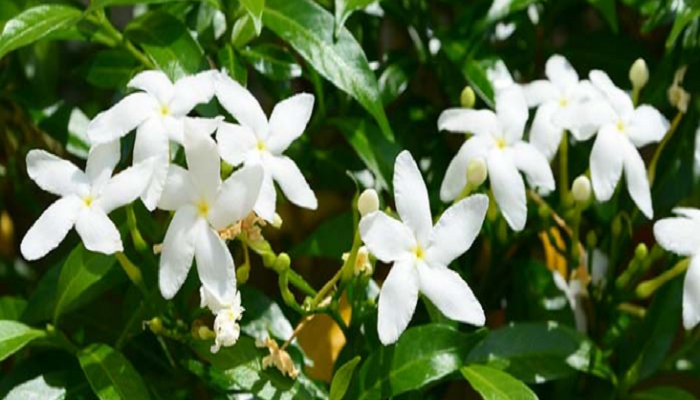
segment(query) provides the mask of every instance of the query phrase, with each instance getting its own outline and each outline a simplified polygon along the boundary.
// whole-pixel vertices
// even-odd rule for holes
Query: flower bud
[[[586,236],[586,243],[588,248],[595,248],[597,244],[597,236],[594,231],[590,230]]]
[[[476,99],[475,94],[473,90],[470,86],[466,86],[461,93],[460,98],[460,103],[463,108],[473,108],[475,104]]]
[[[574,180],[571,191],[574,199],[577,203],[583,203],[587,202],[590,198],[591,194],[591,183],[589,179],[585,175],[581,175]]]
[[[644,87],[648,81],[649,77],[649,73],[645,60],[639,57],[632,65],[629,72],[629,78],[634,88],[638,90]]]
[[[486,179],[488,175],[488,172],[486,164],[483,158],[477,158],[470,161],[467,168],[467,183],[473,187],[477,187],[481,185]]]
[[[648,249],[646,245],[647,244],[641,243],[636,247],[635,252],[635,258],[638,260],[643,260],[647,257],[648,253]]]
[[[275,229],[280,229],[283,223],[283,221],[281,217],[278,213],[275,213],[272,225]]]
[[[379,209],[379,200],[377,192],[373,189],[367,189],[358,197],[357,207],[360,214],[363,217]]]
[[[155,334],[159,334],[163,329],[162,321],[159,317],[155,317],[146,323],[150,331]]]

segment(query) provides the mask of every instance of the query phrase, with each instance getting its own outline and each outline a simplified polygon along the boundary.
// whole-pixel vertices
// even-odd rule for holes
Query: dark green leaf
[[[11,320],[18,321],[27,306],[27,301],[23,299],[9,296],[4,297],[0,298],[0,320]]]
[[[378,0],[335,0],[335,15],[336,33],[340,31],[343,27],[347,19],[352,13],[356,11],[364,8]]]
[[[280,47],[270,44],[258,45],[239,51],[243,57],[255,70],[271,79],[280,80],[288,80],[300,77],[302,73],[301,67],[289,53]]]
[[[382,101],[384,105],[389,104],[405,91],[408,85],[409,76],[400,64],[391,64],[383,71],[379,79],[379,85]]]
[[[265,8],[265,0],[240,0],[241,5],[247,10],[254,24],[256,32],[259,35],[262,29],[262,18],[263,12]]]
[[[301,243],[294,247],[290,253],[294,257],[305,255],[315,257],[320,257],[338,260],[340,266],[340,257],[351,247],[353,238],[351,229],[353,222],[352,213],[347,212],[325,221]]]
[[[618,22],[616,6],[616,0],[588,0],[603,16],[610,26],[613,32],[616,33],[618,32]]]
[[[35,339],[45,336],[45,332],[37,330],[15,321],[8,321],[2,320],[0,323],[0,361],[2,361],[21,349]]]
[[[218,59],[220,67],[225,69],[231,78],[237,81],[242,85],[246,85],[247,81],[247,69],[242,63],[239,54],[229,45],[225,45],[218,53]]]
[[[633,393],[630,400],[671,400],[669,399],[678,400],[696,400],[696,397],[690,393],[678,388],[661,386]]]
[[[536,400],[537,397],[528,386],[503,371],[485,366],[475,365],[464,367],[460,370],[463,375],[475,390],[480,393],[484,400]]]
[[[75,24],[81,19],[82,15],[81,11],[73,7],[57,4],[48,4],[46,5],[41,5],[27,9],[6,23],[0,36],[0,58],[4,57],[7,53],[18,48],[31,44],[51,34],[64,29],[69,28]]]
[[[338,369],[334,375],[331,383],[330,392],[330,400],[342,400],[349,386],[355,369],[357,365],[361,360],[360,356],[356,356]]]
[[[681,11],[675,16],[673,26],[670,33],[668,35],[666,42],[666,48],[671,49],[674,45],[681,34],[688,25],[699,17],[700,17],[700,10],[686,9]]]
[[[293,327],[284,314],[279,306],[262,292],[248,285],[240,287],[242,302],[246,309],[241,322],[241,331],[247,335],[260,340],[263,340],[268,337],[273,337],[281,340],[285,340],[291,336],[293,332]]]
[[[191,1],[196,1],[194,0],[93,0],[90,6],[90,10],[114,6],[134,5],[139,4],[156,4],[176,2]],[[221,0],[196,0],[206,2],[215,6],[222,9]]]
[[[93,344],[77,353],[80,364],[93,390],[101,400],[149,399],[150,395],[141,377],[128,360],[119,352],[104,344]]]
[[[108,89],[117,89],[125,87],[132,76],[138,64],[128,53],[122,50],[106,50],[97,52],[86,67],[85,80],[96,87]]]

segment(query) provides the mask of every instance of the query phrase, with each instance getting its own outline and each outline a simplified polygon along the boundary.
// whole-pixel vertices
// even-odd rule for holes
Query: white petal
[[[598,201],[608,201],[612,196],[622,173],[623,161],[623,153],[621,150],[621,145],[620,134],[615,126],[606,125],[599,132],[592,148],[590,159],[591,179],[595,196]]]
[[[245,88],[224,73],[219,73],[215,83],[215,92],[218,99],[221,104],[240,124],[251,128],[259,139],[266,139],[269,131],[267,118],[255,97]]]
[[[489,136],[473,136],[464,143],[457,154],[452,160],[449,165],[440,189],[440,197],[442,201],[447,202],[455,200],[461,193],[467,184],[467,170],[470,161],[477,158],[486,158],[494,143],[493,139]]]
[[[509,142],[515,141],[521,139],[523,135],[526,122],[528,118],[528,108],[522,88],[518,85],[511,85],[496,93],[495,103],[497,116],[503,131],[504,138]]]
[[[191,206],[185,206],[178,210],[171,221],[165,236],[163,243],[160,262],[159,279],[159,287],[164,298],[171,299],[177,292],[184,282],[191,266],[195,251],[195,241],[201,230],[208,229],[204,225],[202,220],[197,218],[197,213],[195,208]]]
[[[386,263],[410,257],[413,249],[416,245],[415,239],[407,227],[399,221],[390,217],[382,212],[374,212],[362,218],[359,225],[361,238],[371,253],[380,260]]]
[[[265,220],[271,223],[274,221],[276,206],[276,192],[271,173],[266,171],[263,176],[263,180],[258,198],[254,207],[254,210],[256,214]],[[255,164],[251,164],[252,167]]]
[[[525,174],[530,187],[543,189],[548,192],[555,190],[555,182],[551,168],[547,160],[541,152],[531,144],[521,141],[512,146],[507,148],[506,151],[511,154],[514,163],[517,169]]]
[[[441,113],[438,120],[438,129],[461,134],[470,133],[477,135],[494,136],[497,132],[499,125],[496,114],[489,110],[476,110],[456,108],[446,110]]]
[[[257,138],[251,128],[245,126],[223,122],[219,127],[216,136],[218,144],[219,153],[222,159],[233,166],[237,166],[245,161],[249,153],[255,149],[258,142]]]
[[[635,109],[634,113],[630,122],[630,126],[627,127],[628,135],[636,147],[641,147],[651,143],[657,142],[661,140],[669,129],[669,121],[656,109],[647,105],[641,105]]]
[[[589,77],[594,86],[602,92],[615,110],[619,118],[625,120],[631,116],[634,109],[632,101],[629,95],[616,86],[605,72],[598,70],[594,70],[589,73]]]
[[[523,180],[514,163],[505,156],[504,152],[497,150],[493,150],[490,154],[487,160],[489,178],[494,196],[495,200],[508,224],[513,230],[518,231],[522,230],[525,225],[527,217],[527,208],[525,187]]]
[[[447,266],[453,261],[469,249],[480,231],[488,208],[488,197],[481,194],[476,194],[462,200],[450,207],[444,212],[431,232],[429,243],[426,253],[426,259],[429,264],[435,266]]]
[[[164,129],[166,135],[168,139],[182,145],[184,144],[184,120],[188,117],[176,117],[169,115],[161,119]]]
[[[674,217],[662,219],[654,224],[654,236],[661,247],[668,251],[684,256],[692,256],[700,251],[700,221],[684,217]]]
[[[616,149],[616,151],[625,153],[623,163],[628,192],[635,203],[647,218],[653,219],[653,212],[650,187],[644,162],[636,148],[630,142],[625,141],[624,147]]]
[[[209,227],[202,227],[196,238],[195,253],[195,258],[197,262],[197,270],[200,280],[204,286],[220,298],[224,298],[229,291],[232,285],[235,287],[236,279],[233,259],[228,249],[223,241],[216,232]]]
[[[86,167],[85,173],[89,180],[93,190],[99,190],[109,179],[112,175],[114,169],[118,163],[121,156],[119,139],[105,144],[92,146],[89,152]]]
[[[148,118],[160,112],[158,103],[152,96],[146,93],[141,92],[128,95],[110,109],[99,114],[90,122],[87,132],[90,140],[92,144],[99,144],[113,141],[123,136],[133,130]]]
[[[700,321],[700,257],[692,257],[684,280],[683,295],[683,324],[685,329],[689,330],[695,327]]]
[[[194,204],[198,201],[196,188],[188,171],[177,165],[170,165],[168,171],[167,177],[163,192],[158,203],[158,208],[163,210],[174,211],[188,204]]]
[[[556,153],[562,139],[564,129],[553,121],[553,115],[559,108],[556,103],[550,102],[542,105],[537,109],[530,132],[530,143],[536,147],[548,160],[552,160]]]
[[[288,148],[290,144],[300,136],[304,131],[311,117],[314,103],[314,96],[307,93],[301,93],[284,100],[277,104],[273,110],[269,120],[270,137],[267,140],[267,145],[270,151],[276,154],[280,154]]]
[[[128,168],[113,177],[107,182],[95,201],[99,208],[108,214],[115,209],[123,206],[132,202],[138,198],[143,194],[151,180],[151,175],[154,169],[153,162],[148,160]]]
[[[95,252],[106,254],[112,254],[119,251],[123,251],[123,247],[120,234],[113,222],[109,218],[106,213],[99,208],[94,207],[84,207],[80,213],[75,225],[76,229],[84,244],[86,249]]]
[[[301,207],[314,210],[317,208],[317,200],[315,195],[301,172],[293,160],[285,156],[272,156],[264,158],[263,162],[269,165],[270,171],[274,179],[279,185],[286,198],[287,198],[293,203]]]
[[[84,204],[78,197],[72,196],[59,199],[49,206],[32,226],[23,238],[20,247],[22,255],[26,260],[31,261],[41,258],[60,244],[73,226],[78,217],[78,215]]]
[[[545,68],[545,73],[549,80],[562,90],[569,88],[575,85],[579,82],[578,74],[565,57],[558,55],[553,55],[547,60]]]
[[[558,101],[561,96],[560,89],[551,82],[547,80],[537,80],[523,86],[523,90],[525,95],[528,106],[531,107],[539,106],[545,103],[553,101]]]
[[[174,94],[169,109],[172,114],[179,116],[186,115],[199,104],[208,103],[214,97],[214,83],[216,71],[211,70],[188,76],[178,79],[173,88]]]
[[[451,319],[477,326],[483,326],[485,323],[485,314],[482,307],[470,288],[460,275],[450,269],[443,267],[432,267],[419,262],[417,267],[420,284],[420,292],[424,294],[445,316]]]
[[[257,200],[263,180],[264,172],[261,166],[249,166],[241,169],[233,173],[222,185],[208,217],[209,221],[215,229],[220,230],[246,217],[252,210]]]
[[[384,345],[388,345],[396,342],[401,334],[407,327],[414,313],[418,297],[419,289],[419,281],[415,268],[412,264],[412,261],[395,262],[381,288],[378,303],[378,321],[377,325],[379,338]]]
[[[552,118],[553,122],[558,126],[571,132],[574,137],[579,141],[584,141],[589,139],[605,125],[610,124],[616,124],[619,118],[610,104],[604,100],[590,100],[579,103],[570,104],[565,107],[560,107],[554,111]]]
[[[30,178],[40,187],[47,192],[60,196],[76,195],[80,196],[84,196],[89,193],[90,187],[88,179],[84,173],[71,163],[43,150],[32,150],[27,153],[26,159],[27,171]]]
[[[185,152],[187,161],[188,169],[195,185],[198,189],[198,194],[209,201],[213,201],[217,192],[221,182],[220,173],[220,159],[215,141],[201,130],[197,123],[188,119],[185,123]]]
[[[147,209],[152,211],[157,205],[163,189],[167,175],[169,163],[169,142],[161,119],[157,118],[150,118],[137,129],[134,146],[133,158],[134,164],[138,164],[150,159],[152,160],[153,169],[151,172],[151,178],[146,189],[141,196],[143,202]]]
[[[433,225],[427,189],[420,172],[420,171],[409,151],[402,151],[395,160],[393,183],[396,207],[399,215],[404,224],[412,230],[419,243],[424,246],[426,245]]]
[[[170,103],[174,95],[174,86],[166,74],[158,70],[147,70],[136,75],[127,85],[128,87],[145,91],[151,96],[158,100],[161,105],[166,105]]]
[[[681,207],[677,207],[673,209],[674,213],[694,220],[698,222],[700,225],[700,209],[695,208]]]

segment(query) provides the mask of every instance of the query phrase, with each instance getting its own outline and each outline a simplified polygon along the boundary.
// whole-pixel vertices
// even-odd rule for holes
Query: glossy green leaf
[[[6,296],[1,298],[0,299],[0,320],[11,320],[18,321],[27,306],[27,301],[23,299],[15,297]]]
[[[361,356],[357,356],[347,362],[336,371],[331,382],[330,393],[330,400],[342,400],[346,393],[350,384],[354,370],[361,360]]]
[[[477,365],[473,365],[464,367],[460,370],[462,374],[469,382],[474,389],[481,395],[484,400],[536,400],[537,396],[528,386],[503,371],[485,366]]]
[[[349,31],[342,29],[336,40],[334,36],[334,16],[311,0],[268,0],[263,18],[265,25],[289,44],[326,79],[355,99],[373,115],[386,138],[393,140],[393,135],[383,108],[376,78],[370,68],[366,57],[361,47]]]
[[[126,358],[119,352],[104,344],[92,344],[78,353],[78,359],[87,379],[96,395],[102,400],[114,400],[141,399],[146,400],[151,397],[140,375]]]
[[[245,8],[252,19],[257,34],[259,35],[262,29],[263,24],[262,19],[263,12],[265,8],[265,0],[240,0],[240,4]]]
[[[218,53],[219,66],[225,69],[229,76],[241,84],[246,86],[247,80],[247,69],[242,63],[240,54],[229,45],[225,45]]]
[[[256,37],[255,27],[251,17],[247,14],[235,21],[231,34],[231,43],[235,49],[240,49],[247,45],[250,41]]]
[[[335,15],[336,33],[340,31],[343,27],[346,21],[351,14],[356,11],[364,8],[378,0],[335,0]]]
[[[671,400],[669,399],[678,400],[696,400],[697,398],[692,394],[684,390],[678,388],[665,386],[659,386],[649,389],[636,392],[631,395],[630,400]]]
[[[34,329],[16,321],[0,320],[0,361],[2,361],[21,349],[35,339],[45,336],[45,332]]]
[[[245,304],[245,310],[241,324],[241,331],[247,335],[256,339],[263,340],[268,337],[273,337],[281,340],[285,340],[291,336],[293,332],[293,327],[283,312],[280,306],[262,292],[248,285],[239,288],[241,294],[242,304]]]
[[[221,0],[93,0],[90,5],[90,10],[93,10],[107,7],[118,6],[132,5],[141,4],[159,4],[176,2],[193,1],[201,1],[209,3],[217,7],[222,9]]]
[[[96,87],[108,89],[117,89],[125,87],[139,65],[136,60],[125,51],[121,50],[104,50],[95,54],[86,67],[86,72],[85,79],[91,84]]]
[[[279,47],[271,44],[266,44],[247,48],[240,51],[243,58],[258,72],[271,79],[285,81],[300,77],[302,74],[302,69],[290,53]]]
[[[4,57],[7,53],[21,47],[28,45],[57,32],[75,25],[82,17],[82,12],[76,8],[64,5],[56,4],[49,4],[32,7],[24,11],[6,23],[0,35],[0,58]]]
[[[451,327],[437,324],[430,324],[409,329],[403,333],[396,344],[380,348],[369,356],[362,364],[355,377],[348,398],[363,400],[385,399],[416,389],[437,381],[456,371],[464,365],[464,361],[474,345],[486,336],[486,330],[481,330],[468,335]]]
[[[494,108],[494,90],[491,83],[488,78],[484,66],[477,61],[467,61],[463,69],[463,73],[469,83],[476,93],[490,108]]]

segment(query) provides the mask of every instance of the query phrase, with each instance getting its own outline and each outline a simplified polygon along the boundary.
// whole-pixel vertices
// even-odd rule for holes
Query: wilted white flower
[[[587,332],[587,319],[582,299],[587,296],[587,291],[584,283],[580,280],[575,278],[568,281],[557,271],[553,271],[553,279],[555,284],[565,295],[574,315],[577,329],[579,332]]]
[[[245,88],[225,74],[218,74],[216,82],[216,95],[223,107],[237,120],[239,124],[223,123],[216,134],[221,158],[235,166],[243,164],[247,166],[261,165],[264,171],[264,178],[261,192],[255,207],[255,212],[268,221],[272,223],[276,207],[276,192],[273,184],[273,180],[278,184],[285,195],[293,204],[310,209],[317,209],[317,199],[294,161],[282,154],[290,144],[302,134],[311,116],[315,99],[312,95],[305,93],[295,95],[277,104],[271,114],[269,121],[255,97]]]
[[[469,132],[475,135],[466,141],[448,167],[440,192],[441,199],[446,202],[455,200],[461,194],[467,183],[467,169],[472,159],[482,158],[486,161],[490,183],[497,204],[511,228],[518,231],[524,228],[527,216],[526,190],[520,171],[525,174],[530,185],[548,191],[555,189],[555,183],[549,163],[539,150],[522,139],[528,116],[528,109],[521,87],[513,85],[496,93],[496,112],[485,110],[447,109],[441,114],[438,121],[439,129],[459,133]]]
[[[240,336],[240,327],[239,322],[245,309],[241,305],[240,293],[236,289],[234,280],[222,298],[208,290],[206,286],[201,286],[200,291],[201,307],[210,309],[215,316],[214,329],[216,336],[214,345],[210,349],[212,353],[218,352],[221,347],[229,347],[234,345],[238,340]]]
[[[120,158],[119,141],[106,144],[93,146],[89,153],[85,172],[78,169],[74,164],[42,150],[32,150],[27,155],[26,162],[29,175],[43,190],[62,197],[47,208],[26,234],[21,244],[22,255],[28,260],[39,259],[60,244],[71,229],[75,227],[87,250],[108,254],[122,251],[123,247],[119,231],[107,215],[114,210],[132,202],[142,194],[150,178],[151,163],[141,163],[127,169],[112,177],[113,171]]]
[[[483,309],[467,284],[457,273],[447,268],[451,262],[469,249],[480,230],[488,207],[488,198],[483,195],[475,195],[460,201],[446,210],[433,228],[427,190],[418,168],[410,153],[404,150],[396,159],[393,181],[396,205],[401,222],[380,211],[372,213],[362,218],[359,229],[362,239],[369,250],[380,260],[393,265],[381,289],[378,305],[378,334],[382,343],[390,344],[396,341],[409,323],[415,310],[419,292],[424,294],[444,315],[451,319],[480,326],[486,322]]]

